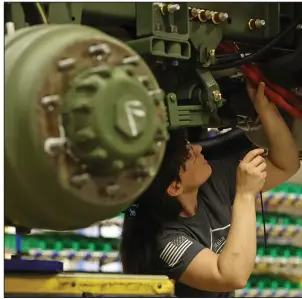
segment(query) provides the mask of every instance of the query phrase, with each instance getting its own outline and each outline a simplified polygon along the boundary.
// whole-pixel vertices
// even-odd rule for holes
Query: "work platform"
[[[44,271],[39,271],[40,265],[35,265],[31,263],[31,268],[19,266],[19,271],[17,272],[14,266],[15,261],[11,260],[11,264],[7,263],[6,267],[4,283],[5,291],[5,297],[174,297],[174,283],[165,276],[152,276],[142,275],[138,276],[134,275],[104,274],[54,273],[60,270],[58,266],[52,268],[51,274]],[[23,261],[16,261],[18,263],[22,264]]]

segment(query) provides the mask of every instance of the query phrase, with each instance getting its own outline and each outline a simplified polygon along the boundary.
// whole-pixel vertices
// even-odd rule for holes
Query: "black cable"
[[[264,208],[263,199],[262,192],[260,192],[261,208],[262,218],[263,222],[264,236],[264,245],[266,249],[267,246],[267,238],[266,227],[265,223]]]
[[[210,65],[209,67],[205,67],[206,69],[211,70],[220,70],[237,67],[238,66],[249,63],[256,60],[260,57],[277,43],[283,38],[287,35],[293,30],[302,22],[302,18],[298,18],[294,23],[285,30],[277,35],[274,39],[265,46],[255,53],[248,56],[248,57],[241,59],[237,61],[224,64]]]

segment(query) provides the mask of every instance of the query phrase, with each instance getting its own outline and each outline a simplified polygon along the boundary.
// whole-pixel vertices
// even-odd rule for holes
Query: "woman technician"
[[[125,217],[122,239],[121,253],[124,272],[128,274],[162,274],[176,280],[176,297],[234,297],[233,291],[245,286],[253,270],[256,254],[256,222],[255,199],[258,193],[280,185],[298,171],[300,165],[297,147],[286,124],[273,104],[269,102],[264,93],[265,86],[262,82],[256,90],[247,84],[249,95],[253,102],[269,141],[269,153],[266,159],[262,157],[263,149],[255,149],[240,157],[230,157],[223,160],[206,161],[201,152],[201,146],[188,144],[180,130],[172,132],[163,163],[157,176],[149,188],[138,201],[138,207],[133,206]]]

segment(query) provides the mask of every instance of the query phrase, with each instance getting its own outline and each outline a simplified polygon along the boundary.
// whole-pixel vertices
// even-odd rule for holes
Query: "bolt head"
[[[214,57],[216,52],[215,49],[210,49],[209,51],[209,55],[212,57]]]
[[[60,71],[63,71],[68,70],[74,67],[75,63],[75,59],[73,58],[65,58],[67,59],[63,59],[58,62],[58,67]]]
[[[215,102],[220,102],[222,100],[222,96],[220,92],[216,90],[217,91],[213,91],[213,95]]]
[[[90,54],[100,54],[107,55],[111,53],[111,49],[110,49],[109,45],[108,45],[104,43],[101,44],[93,45],[90,46],[88,50]]]
[[[173,13],[179,10],[180,10],[180,5],[178,4],[169,4],[168,7],[168,11],[171,13]]]

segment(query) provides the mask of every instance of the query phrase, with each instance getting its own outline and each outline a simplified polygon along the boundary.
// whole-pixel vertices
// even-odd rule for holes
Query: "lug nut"
[[[103,54],[107,55],[111,53],[111,49],[110,49],[109,45],[105,44],[98,44],[96,45],[91,45],[88,50],[90,54]]]
[[[131,57],[127,57],[122,60],[122,64],[129,64],[136,65],[140,59],[140,57],[138,56],[129,56]]]
[[[67,59],[63,59],[58,62],[58,67],[60,71],[63,71],[68,70],[74,67],[75,63],[75,59],[73,58],[65,58]]]
[[[44,151],[48,154],[52,156],[54,156],[62,153],[65,149],[66,139],[61,137],[49,137],[51,138],[46,139],[44,143]]]
[[[57,95],[49,95],[51,96],[46,96],[41,99],[41,103],[43,106],[47,106],[56,104],[59,100],[61,98]]]
[[[220,92],[218,90],[214,90],[216,91],[213,91],[213,95],[215,103],[216,102],[220,102],[222,100],[222,96]]]

